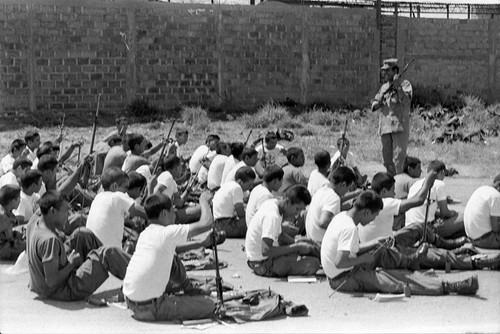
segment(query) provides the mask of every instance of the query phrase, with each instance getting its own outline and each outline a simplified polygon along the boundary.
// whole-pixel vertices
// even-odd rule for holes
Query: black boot
[[[487,256],[481,255],[472,257],[473,268],[476,269],[482,269],[486,268],[495,270],[500,268],[500,254],[498,254],[494,256]]]
[[[467,237],[462,237],[455,239],[445,239],[437,235],[436,236],[433,243],[437,248],[440,248],[450,250],[458,248],[470,241]]]
[[[477,275],[474,275],[465,280],[456,282],[442,282],[444,294],[455,293],[459,295],[475,295],[479,287]]]
[[[419,268],[420,261],[427,255],[428,249],[428,244],[426,243],[422,243],[417,249],[416,251],[408,255],[404,254],[401,255],[403,264],[402,267],[409,269],[411,269],[418,270]]]

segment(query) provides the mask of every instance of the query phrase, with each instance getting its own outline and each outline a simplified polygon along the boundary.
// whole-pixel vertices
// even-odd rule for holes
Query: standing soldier
[[[399,72],[399,68],[397,64],[398,59],[386,59],[381,69],[384,81],[384,83],[372,102],[372,111],[380,110],[379,125],[379,133],[381,136],[383,161],[389,175],[393,176],[402,172],[409,138],[410,104],[412,96],[412,87],[409,81],[403,79]]]

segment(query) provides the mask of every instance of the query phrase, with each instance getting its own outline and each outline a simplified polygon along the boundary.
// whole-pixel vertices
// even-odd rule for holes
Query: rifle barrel
[[[94,145],[97,127],[97,123],[99,111],[101,96],[100,92],[98,95],[98,98],[96,112],[94,118],[92,134],[89,154],[92,154],[93,152]]]

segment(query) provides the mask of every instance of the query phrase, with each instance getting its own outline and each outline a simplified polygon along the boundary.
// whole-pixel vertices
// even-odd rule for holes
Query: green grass
[[[344,128],[345,120],[349,119],[347,137],[351,142],[351,150],[356,155],[361,171],[373,176],[374,172],[383,170],[381,156],[381,143],[377,132],[378,114],[365,110],[335,112],[315,107],[293,116],[286,108],[270,101],[254,114],[245,114],[230,121],[210,120],[205,109],[198,107],[187,107],[182,109],[181,116],[189,132],[189,140],[186,148],[186,152],[192,152],[205,141],[206,134],[217,133],[225,141],[244,141],[252,128],[253,130],[249,143],[264,135],[268,130],[289,129],[295,133],[295,140],[291,142],[281,142],[285,147],[296,146],[304,148],[307,163],[304,168],[307,173],[314,168],[313,156],[319,149],[326,149],[333,154],[336,150],[335,144]],[[458,170],[461,176],[472,177],[492,177],[500,172],[500,137],[487,137],[486,144],[457,142],[455,143],[433,144],[433,139],[440,133],[441,128],[432,126],[421,118],[418,112],[412,112],[410,138],[408,154],[420,158],[425,165],[432,160],[439,159]],[[480,101],[470,96],[461,110],[466,130],[491,125],[500,127],[500,105],[486,106]],[[139,132],[155,143],[168,131],[171,123],[157,121],[151,123],[135,124],[129,125],[129,131]],[[88,153],[92,127],[66,127],[64,145],[66,147],[73,141],[84,139],[86,143],[81,153]],[[0,140],[0,150],[2,156],[6,154],[11,141],[24,134],[28,127],[12,131],[3,131]],[[53,126],[41,129],[42,141],[54,139],[60,130]],[[112,127],[98,127],[97,140],[113,129]]]

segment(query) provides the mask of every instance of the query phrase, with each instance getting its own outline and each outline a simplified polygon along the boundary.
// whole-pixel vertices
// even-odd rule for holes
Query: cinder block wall
[[[159,3],[137,0],[108,1],[104,2],[81,0],[0,0],[0,112],[45,110],[87,110],[95,108],[98,93],[102,93],[102,109],[118,112],[136,97],[145,97],[158,106],[168,108],[187,103],[216,104],[229,101],[245,107],[253,107],[270,99],[281,100],[288,98],[305,103],[317,101],[366,105],[378,88],[380,58],[396,55],[404,62],[415,56],[416,61],[408,77],[413,82],[441,86],[449,91],[460,90],[476,93],[489,100],[499,99],[497,62],[500,28],[499,19],[465,21],[414,19],[401,18],[382,26],[382,32],[377,29],[375,10],[364,9],[311,8],[281,5],[277,3],[254,6],[233,6]]]

